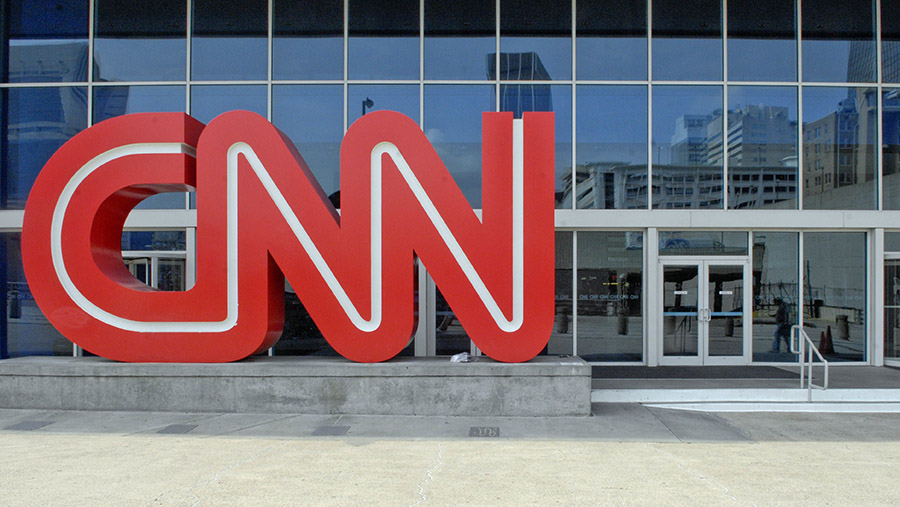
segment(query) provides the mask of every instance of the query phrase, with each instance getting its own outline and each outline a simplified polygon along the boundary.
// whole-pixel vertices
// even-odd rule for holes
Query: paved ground
[[[900,503],[900,491],[895,486],[900,460],[900,414],[703,413],[628,405],[596,405],[593,418],[510,418],[321,416],[0,410],[0,474],[3,478],[2,505],[68,504],[217,505],[225,504],[342,505],[367,504],[400,505],[514,505],[681,504],[685,505],[852,504],[888,505]]]

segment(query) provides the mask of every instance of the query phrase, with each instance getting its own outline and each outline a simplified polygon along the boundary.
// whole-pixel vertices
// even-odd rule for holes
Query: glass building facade
[[[86,127],[118,115],[140,112],[187,112],[204,123],[227,110],[246,109],[267,117],[294,142],[327,195],[339,206],[340,142],[350,123],[372,110],[396,110],[418,122],[474,209],[481,208],[481,112],[554,111],[556,120],[556,318],[546,353],[578,355],[591,362],[641,364],[765,364],[797,361],[780,336],[785,325],[803,324],[816,342],[830,338],[829,360],[880,365],[900,360],[900,231],[900,5],[886,0],[396,0],[389,2],[362,0],[1,0],[0,67],[0,283],[6,286],[6,317],[0,320],[0,357],[73,353],[72,345],[51,328],[30,296],[20,259],[21,212],[38,171],[59,146]],[[123,259],[135,278],[161,290],[184,290],[194,283],[194,200],[190,192],[152,196],[133,211],[123,236]],[[419,284],[420,326],[407,354],[430,355],[475,350],[424,270]],[[289,285],[285,287],[286,330],[273,354],[333,354]]]

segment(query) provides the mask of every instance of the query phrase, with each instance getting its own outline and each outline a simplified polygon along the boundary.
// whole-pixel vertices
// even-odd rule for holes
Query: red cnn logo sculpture
[[[530,360],[547,344],[554,314],[554,149],[553,113],[526,113],[521,121],[508,112],[483,114],[483,214],[479,220],[417,124],[398,112],[372,112],[351,125],[341,146],[341,212],[339,216],[288,138],[261,116],[242,110],[220,115],[207,126],[182,113],[135,114],[104,121],[75,136],[52,156],[35,182],[25,210],[22,246],[25,271],[34,298],[51,323],[66,337],[92,353],[115,360],[138,362],[228,362],[267,350],[282,335],[285,276],[329,343],[344,357],[361,362],[386,361],[401,352],[414,332],[414,255],[421,259],[474,343],[487,355],[505,363]],[[134,279],[123,263],[120,245],[125,218],[137,203],[155,193],[197,190],[196,284],[185,292],[159,292]]]

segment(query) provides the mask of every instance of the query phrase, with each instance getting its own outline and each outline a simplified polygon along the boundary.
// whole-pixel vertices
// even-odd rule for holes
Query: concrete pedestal
[[[448,358],[396,358],[385,363],[371,364],[354,363],[341,358],[281,357],[259,357],[228,364],[204,364],[120,363],[98,358],[28,357],[0,361],[0,408],[71,410],[121,410],[193,412],[301,413],[312,414],[510,416],[586,416],[590,414],[591,367],[579,358],[538,357],[527,363],[505,364],[482,358],[470,363],[450,363]]]

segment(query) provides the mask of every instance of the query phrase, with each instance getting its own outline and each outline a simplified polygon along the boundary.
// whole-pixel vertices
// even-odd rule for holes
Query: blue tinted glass
[[[836,82],[867,82],[876,80],[874,5],[874,0],[803,0],[802,37],[803,81]]]
[[[723,105],[722,88],[718,86],[653,86],[652,152],[653,174],[652,208],[676,209],[685,208],[723,208],[722,111]]]
[[[94,95],[93,104],[93,124],[104,120],[125,114],[148,112],[185,112],[185,90],[184,86],[96,86],[93,90]],[[171,192],[154,195],[140,202],[135,208],[139,209],[183,209],[185,205],[184,192]]]
[[[350,0],[348,18],[349,39],[348,43],[349,73],[350,79],[419,79],[419,0],[374,1],[370,0]]]
[[[191,87],[191,116],[204,123],[208,123],[216,116],[222,113],[233,110],[246,110],[254,112],[262,116],[267,116],[267,91],[265,85],[202,85]]]
[[[883,1],[881,4],[882,11],[881,18],[882,40],[882,77],[885,82],[897,83],[900,82],[900,2],[889,2]]]
[[[400,112],[419,122],[419,85],[360,85],[349,85],[348,90],[348,102],[347,106],[348,126],[361,117],[364,112],[383,110],[388,110]]]
[[[38,173],[50,157],[62,144],[87,126],[87,90],[83,87],[41,87],[37,88],[12,88],[3,90],[3,111],[7,116],[5,123],[0,124],[5,131],[0,133],[6,140],[7,149],[0,152],[0,166],[5,168],[0,195],[0,209],[23,209],[29,192]]]
[[[823,87],[803,87],[803,205],[804,209],[874,209],[877,189],[875,174],[875,147],[877,143],[877,92],[871,88]]]
[[[729,80],[748,81],[796,81],[796,62],[797,48],[796,43],[795,6],[793,0],[729,0],[728,5],[728,76]]]
[[[272,4],[273,10],[273,75],[275,79],[343,79],[343,2],[339,0],[274,0]]]
[[[185,86],[178,86],[94,86],[93,113],[93,122],[95,123],[124,114],[147,112],[185,112]]]
[[[8,50],[8,60],[0,59],[0,70],[3,82],[61,82],[86,81],[88,64],[88,2],[84,0],[13,0],[8,3],[8,22],[2,43]]]
[[[750,208],[797,208],[797,89],[793,87],[771,87],[731,86],[727,89],[729,94],[728,117],[729,191],[728,207],[733,209]]]
[[[577,50],[577,78],[585,80],[642,80],[647,78],[647,2],[643,0],[579,0],[577,3],[576,38]]]
[[[654,0],[653,5],[652,76],[654,80],[721,80],[723,76],[722,67],[723,62],[720,0]]]
[[[493,85],[430,85],[425,87],[424,104],[424,131],[447,168],[473,208],[481,208],[482,172],[481,153],[482,112],[495,110],[496,90]]]
[[[100,81],[181,80],[185,78],[186,57],[186,7],[185,0],[165,0],[121,2],[110,0],[99,0],[95,3],[94,79]]]
[[[551,111],[555,113],[555,132],[556,148],[555,152],[556,192],[556,208],[570,209],[572,205],[571,199],[566,197],[566,188],[570,186],[572,171],[572,105],[571,86],[565,85],[530,84],[503,84],[500,88],[500,111],[513,111],[516,118],[521,118],[524,112],[533,111]]]
[[[0,285],[3,289],[5,296],[4,314],[0,319],[0,358],[46,355],[72,356],[73,344],[59,333],[47,320],[35,302],[24,274],[21,257],[21,233],[2,233],[0,237]]]
[[[568,80],[572,78],[571,53],[572,14],[570,3],[550,3],[540,0],[501,0],[501,47],[500,80]],[[490,79],[495,78],[490,72]]]
[[[900,209],[900,88],[886,88],[883,92],[883,135],[882,139],[883,145],[883,205],[884,209]]]
[[[454,2],[448,2],[440,0],[426,0],[424,10],[425,30],[424,49],[425,79],[486,79],[493,64],[490,59],[496,52],[496,41],[495,2],[491,0],[462,0]]]
[[[279,85],[273,87],[273,123],[287,135],[295,145],[327,196],[331,195],[340,189],[340,147],[343,135],[343,87],[339,85]]]
[[[576,183],[574,192],[577,197],[576,208],[615,209],[646,209],[648,204],[647,189],[647,88],[643,86],[604,86],[582,85],[577,87],[576,162]],[[573,189],[571,183],[565,187],[566,200],[570,200]]]
[[[194,0],[192,18],[193,29],[191,46],[192,56],[191,78],[195,80],[232,80],[266,79],[268,70],[267,57],[268,9],[266,0]]]
[[[124,231],[122,234],[121,250],[144,251],[182,251],[186,250],[186,234],[184,230],[176,230],[172,231]]]

